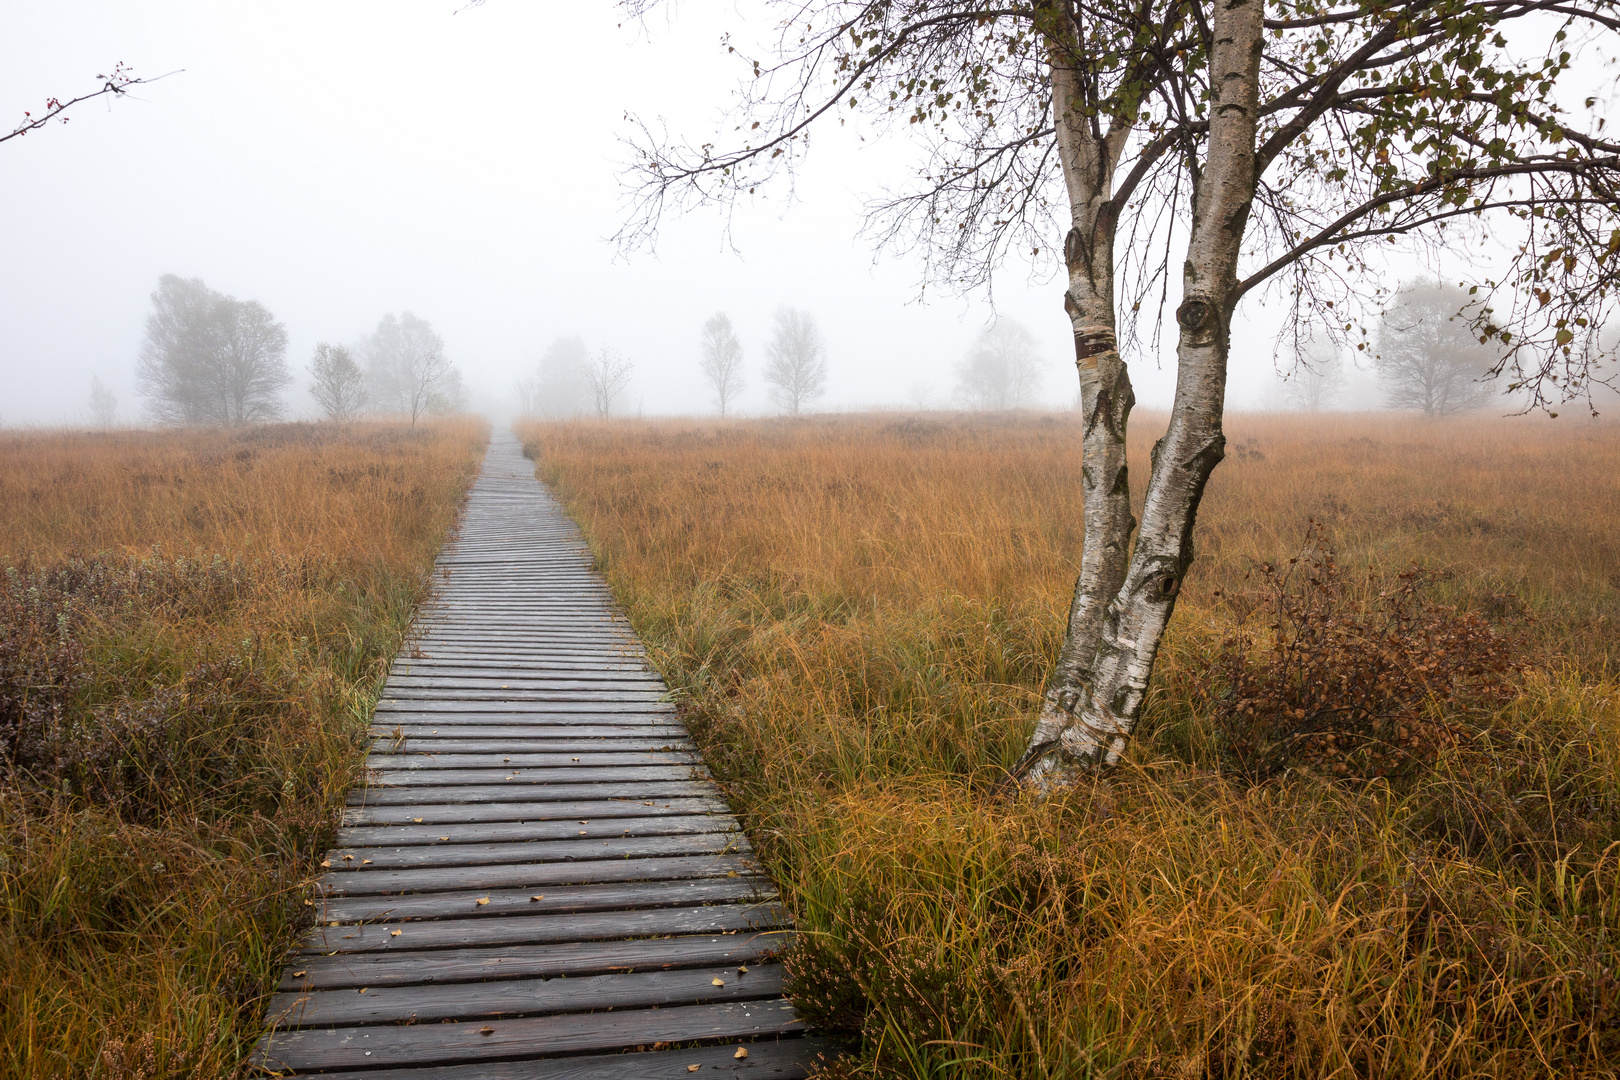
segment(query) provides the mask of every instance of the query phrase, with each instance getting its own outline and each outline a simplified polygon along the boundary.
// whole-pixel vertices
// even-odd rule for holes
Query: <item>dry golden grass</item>
[[[410,432],[395,425],[276,425],[240,431],[0,435],[0,592],[0,711],[7,759],[0,812],[0,1071],[16,1077],[180,1077],[233,1075],[259,1033],[263,1003],[299,919],[304,890],[360,764],[370,706],[479,458],[486,427],[458,420]],[[41,701],[63,705],[54,720]]]
[[[1198,534],[1200,553],[1167,642],[1141,738],[1123,767],[1048,801],[997,801],[991,787],[1023,749],[1043,675],[1056,652],[1079,547],[1079,433],[1073,418],[834,417],[797,422],[563,424],[526,427],[540,470],[585,528],[610,581],[686,706],[691,724],[808,931],[791,960],[799,1005],[823,1023],[862,1031],[858,1074],[930,1077],[1206,1076],[1609,1076],[1620,1046],[1620,689],[1612,670],[1620,579],[1620,432],[1611,425],[1485,420],[1438,424],[1395,418],[1232,418],[1229,457],[1213,478]],[[1513,625],[1527,665],[1515,695],[1413,780],[1347,785],[1296,772],[1256,785],[1228,771],[1212,713],[1211,660],[1235,616],[1215,590],[1241,591],[1254,560],[1288,558],[1313,517],[1329,525],[1343,567],[1390,575],[1416,560],[1442,573],[1441,599],[1498,619],[1525,607],[1537,621]],[[1138,417],[1132,448],[1141,461],[1163,418]]]

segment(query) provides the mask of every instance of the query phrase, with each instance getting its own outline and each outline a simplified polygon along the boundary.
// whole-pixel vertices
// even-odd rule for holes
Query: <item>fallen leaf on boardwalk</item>
[[[581,760],[580,757],[576,756],[571,758],[573,759],[572,760],[577,762]]]
[[[698,1064],[692,1064],[687,1066],[687,1072],[694,1072],[698,1071],[702,1066]]]
[[[448,835],[439,837],[439,841],[446,841],[450,839]]]
[[[586,835],[588,831],[589,830],[585,830],[581,829],[583,830],[579,830],[579,835]]]
[[[734,1059],[746,1059],[748,1056],[747,1048],[739,1046],[734,1055]]]
[[[354,856],[350,854],[346,854],[341,857],[345,861],[353,861]]]
[[[396,937],[401,936],[402,930],[390,930],[390,937]]]
[[[324,859],[319,865],[325,868],[329,868],[332,864],[330,859]]]
[[[342,924],[338,921],[333,921],[328,924],[332,927],[337,927]]]
[[[745,966],[739,966],[737,970],[739,974],[746,974],[749,969]]]
[[[482,906],[487,905],[490,901],[490,897],[486,896],[476,900],[477,905]]]
[[[530,901],[533,902],[539,901],[544,899],[544,894],[537,894],[530,897]]]
[[[738,873],[735,871],[729,871],[726,876],[729,877],[737,877]]]
[[[412,820],[417,823],[421,823],[424,819],[420,817],[416,817]]]
[[[366,993],[368,988],[360,988],[358,991],[359,994],[362,994]]]
[[[494,1028],[487,1026],[480,1029],[479,1034],[486,1036],[491,1036],[494,1032]]]
[[[292,977],[297,978],[302,977],[306,974],[306,970],[301,970],[292,972]]]
[[[366,865],[372,863],[372,860],[368,859],[363,859],[360,865]]]
[[[717,977],[712,979],[712,985],[719,987],[725,985],[724,981]]]

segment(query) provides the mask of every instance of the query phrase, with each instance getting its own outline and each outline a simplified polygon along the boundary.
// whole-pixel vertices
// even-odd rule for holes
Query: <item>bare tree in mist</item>
[[[1609,241],[1620,234],[1620,145],[1605,130],[1601,108],[1579,113],[1564,103],[1585,96],[1586,59],[1620,28],[1620,0],[1390,0],[1379,5],[1263,5],[1261,0],[1032,1],[988,7],[970,0],[783,0],[767,56],[745,58],[723,133],[682,141],[642,124],[633,176],[640,198],[620,241],[652,242],[664,212],[703,202],[731,206],[792,175],[809,150],[811,129],[859,122],[875,136],[904,135],[919,145],[922,165],[870,203],[869,232],[881,245],[920,252],[930,281],[980,288],[1009,255],[1060,267],[1083,404],[1081,564],[1065,632],[1024,757],[1009,778],[1045,787],[1084,765],[1117,760],[1141,716],[1158,650],[1193,561],[1196,518],[1208,480],[1224,456],[1224,397],[1238,307],[1246,295],[1272,289],[1292,302],[1292,325],[1323,324],[1348,337],[1379,300],[1388,252],[1426,254],[1500,235],[1508,255],[1500,272],[1476,283],[1500,311],[1475,329],[1499,347],[1494,370],[1538,407],[1585,396],[1600,376],[1585,346],[1620,308],[1620,261]],[[1178,376],[1169,425],[1131,499],[1127,429],[1135,399],[1125,355],[1146,332],[1174,335]],[[635,11],[656,0],[624,0]]]
[[[979,410],[1006,410],[1024,407],[1032,403],[1040,387],[1042,364],[1034,335],[1022,324],[1003,317],[981,334],[972,349],[957,368],[958,385],[955,396],[968,408]]]
[[[366,382],[364,373],[348,348],[323,342],[316,345],[308,370],[313,380],[309,388],[310,393],[328,418],[340,422],[350,422],[366,404]]]
[[[1493,397],[1492,387],[1485,381],[1498,360],[1498,353],[1479,342],[1473,326],[1488,314],[1465,290],[1439,281],[1420,281],[1402,285],[1380,321],[1374,360],[1387,408],[1416,409],[1432,419],[1481,408]]]
[[[773,400],[785,411],[796,416],[810,403],[825,393],[827,374],[824,343],[812,317],[805,311],[783,306],[775,314],[773,335],[766,347],[766,362],[763,374]]]
[[[136,370],[137,384],[156,420],[169,424],[237,426],[280,418],[283,410],[281,392],[293,379],[285,361],[287,331],[256,301],[240,301],[210,289],[201,280],[165,275],[152,295],[153,306]]]
[[[444,343],[428,321],[406,312],[385,315],[374,332],[363,339],[359,347],[366,360],[366,380],[369,400],[373,406],[384,410],[408,415],[413,428],[423,414],[449,410],[451,397],[462,390],[460,376],[446,356]]]
[[[630,360],[604,345],[595,360],[586,366],[585,373],[596,414],[603,419],[609,418],[614,399],[628,386],[634,367]]]
[[[742,348],[729,319],[724,313],[717,313],[704,323],[700,341],[701,352],[700,369],[714,391],[721,417],[726,417],[728,406],[745,387]]]
[[[1328,410],[1336,403],[1343,390],[1345,376],[1343,360],[1338,350],[1331,341],[1313,341],[1304,347],[1296,359],[1293,369],[1284,376],[1283,398],[1291,409],[1313,414]]]
[[[541,400],[541,381],[537,375],[531,374],[518,377],[512,384],[511,392],[519,418],[528,419],[536,417],[539,413]]]
[[[98,375],[93,375],[89,399],[89,404],[93,423],[99,428],[104,430],[112,428],[116,424],[118,402],[116,397],[106,386]]]
[[[540,415],[555,417],[577,416],[594,410],[587,370],[591,361],[584,341],[577,337],[561,337],[554,340],[541,357],[538,376],[539,380],[537,411]]]

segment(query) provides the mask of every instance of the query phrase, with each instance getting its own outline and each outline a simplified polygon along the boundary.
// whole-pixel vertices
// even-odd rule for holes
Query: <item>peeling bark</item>
[[[1193,221],[1184,268],[1184,298],[1176,314],[1179,335],[1177,387],[1170,425],[1154,450],[1139,536],[1126,562],[1131,526],[1125,456],[1125,423],[1130,407],[1129,382],[1113,341],[1111,212],[1109,208],[1107,316],[1096,310],[1095,275],[1078,274],[1071,260],[1068,305],[1075,327],[1086,426],[1084,443],[1085,549],[1065,646],[1047,689],[1035,735],[1015,775],[1044,788],[1060,781],[1072,768],[1116,761],[1139,718],[1159,644],[1194,556],[1193,529],[1205,485],[1224,453],[1222,422],[1232,310],[1238,296],[1236,264],[1256,184],[1256,132],[1262,23],[1262,0],[1220,0],[1214,5],[1210,123],[1207,158],[1194,183]],[[1085,266],[1098,267],[1101,218],[1093,215],[1090,238],[1079,231],[1083,206],[1070,185],[1077,229],[1069,234]],[[1087,165],[1083,144],[1074,160]],[[1070,153],[1064,153],[1065,177],[1071,169]]]

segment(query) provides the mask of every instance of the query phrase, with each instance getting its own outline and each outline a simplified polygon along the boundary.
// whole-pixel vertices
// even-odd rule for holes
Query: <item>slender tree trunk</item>
[[[1224,454],[1222,420],[1237,260],[1255,188],[1255,144],[1262,23],[1261,0],[1221,0],[1213,5],[1212,96],[1206,168],[1194,178],[1193,222],[1184,269],[1184,298],[1176,313],[1179,332],[1177,388],[1169,429],[1154,449],[1140,532],[1127,564],[1125,554],[1130,528],[1124,442],[1130,387],[1113,346],[1110,296],[1107,348],[1098,352],[1091,402],[1085,402],[1086,536],[1082,572],[1070,618],[1069,638],[1048,689],[1034,739],[1016,774],[1043,786],[1060,779],[1073,766],[1116,760],[1140,716],[1157,650],[1193,557],[1193,527],[1205,484]],[[1075,319],[1084,395],[1087,379],[1081,320]],[[1075,276],[1071,259],[1071,303]]]

